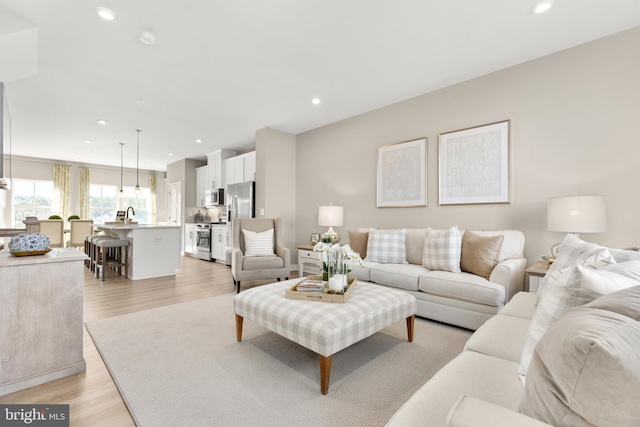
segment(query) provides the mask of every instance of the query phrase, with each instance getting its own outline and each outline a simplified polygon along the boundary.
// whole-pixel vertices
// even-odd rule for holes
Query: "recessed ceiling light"
[[[112,10],[105,7],[98,7],[96,10],[97,14],[103,19],[105,20],[112,21],[116,19],[116,15]]]
[[[153,164],[149,162],[146,163],[147,166],[151,166]]]
[[[139,99],[141,100],[138,100],[138,103],[140,107],[144,106],[145,102],[143,99]]]
[[[547,11],[554,5],[554,1],[552,0],[546,0],[538,2],[534,5],[532,9],[534,13],[539,14],[543,13]]]
[[[175,154],[171,152],[168,153],[169,156],[173,156]]]
[[[76,157],[80,157],[80,154],[77,153],[73,155]]]
[[[107,123],[108,122],[102,119],[99,119],[97,120],[98,124],[102,125],[106,125]]]
[[[311,102],[312,102],[312,104],[316,105],[320,104],[321,100],[322,99],[315,97],[317,98],[313,98]]]
[[[195,142],[197,143],[201,143],[204,141],[201,139],[196,139]]]
[[[144,44],[148,45],[152,45],[151,46],[156,44],[156,37],[153,33],[146,31],[140,31],[138,34],[139,41]]]
[[[88,144],[92,143],[92,140],[86,139],[83,141]]]

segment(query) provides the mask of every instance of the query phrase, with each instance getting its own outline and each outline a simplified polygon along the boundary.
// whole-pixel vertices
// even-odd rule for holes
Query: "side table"
[[[545,276],[549,269],[550,265],[547,261],[542,260],[537,262],[525,270],[524,281],[524,290],[528,292],[532,292],[536,293],[539,287],[540,282],[541,278]],[[532,283],[531,277],[535,278],[534,283]]]
[[[312,274],[322,274],[323,264],[323,252],[313,252],[313,246],[309,245],[297,245],[298,253],[299,277],[303,277],[305,266],[308,272]]]

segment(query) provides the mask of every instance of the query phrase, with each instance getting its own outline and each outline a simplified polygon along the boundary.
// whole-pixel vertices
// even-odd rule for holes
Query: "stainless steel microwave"
[[[220,188],[219,189],[205,190],[205,206],[219,206],[225,204],[224,197],[224,189]]]

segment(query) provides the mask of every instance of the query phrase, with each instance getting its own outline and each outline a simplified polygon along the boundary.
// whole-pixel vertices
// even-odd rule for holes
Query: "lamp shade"
[[[331,227],[336,226],[343,226],[343,207],[330,205],[331,206],[319,206],[319,226],[327,226]]]
[[[548,231],[579,233],[593,233],[606,232],[607,228],[606,217],[606,208],[605,197],[601,196],[576,196],[574,197],[566,197],[550,198],[548,201],[548,216],[547,227]]]

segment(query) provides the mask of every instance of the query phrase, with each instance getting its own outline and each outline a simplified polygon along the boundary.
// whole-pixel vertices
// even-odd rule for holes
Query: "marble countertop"
[[[18,257],[13,255],[6,249],[0,252],[0,267],[15,266],[33,264],[37,264],[58,262],[82,260],[89,258],[84,253],[74,248],[53,248],[49,253],[41,255],[27,256],[22,256]]]

